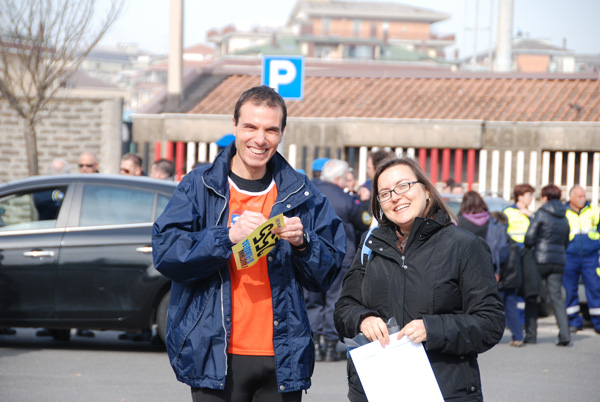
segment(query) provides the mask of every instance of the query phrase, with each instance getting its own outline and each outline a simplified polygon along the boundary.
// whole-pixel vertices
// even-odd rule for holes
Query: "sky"
[[[567,48],[578,53],[591,53],[600,54],[600,0],[514,0],[514,11],[513,34],[520,32],[533,38],[548,39],[552,45],[562,46],[565,38]],[[284,26],[297,0],[184,0],[184,47],[206,42],[206,32],[213,28],[221,28],[232,23],[240,28],[256,25],[264,25],[273,27]],[[450,57],[454,55],[455,47],[459,49],[459,57],[465,57],[488,49],[490,42],[490,24],[492,33],[491,42],[495,48],[496,39],[498,0],[408,0],[400,1],[386,0],[393,2],[426,8],[451,14],[451,19],[433,25],[432,30],[438,34],[453,33],[457,36],[455,46],[446,48]],[[126,0],[125,8],[121,16],[101,42],[102,46],[115,46],[119,43],[137,43],[141,49],[158,54],[168,53],[169,0]],[[478,24],[477,45],[474,40],[474,28]],[[479,19],[475,18],[476,7],[479,11]]]

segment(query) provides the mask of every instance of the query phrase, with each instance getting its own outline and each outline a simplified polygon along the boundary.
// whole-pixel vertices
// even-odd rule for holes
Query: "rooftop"
[[[452,17],[448,14],[425,8],[417,7],[391,2],[342,1],[334,0],[304,1],[300,0],[296,4],[291,12],[288,24],[292,23],[298,14],[303,14],[309,17],[340,17],[366,19],[381,19],[385,21],[401,20],[406,21],[436,22],[444,20]]]
[[[356,77],[306,76],[304,101],[287,101],[289,117],[306,117],[329,118],[345,117],[368,118],[445,119],[452,120],[521,121],[527,122],[548,121],[600,121],[600,81],[596,78],[582,78],[571,75],[547,74],[541,77],[513,74],[501,75],[482,74],[469,76],[443,77],[426,76],[384,77]],[[193,107],[189,113],[231,115],[233,107],[242,90],[260,84],[260,76],[248,75],[230,75]]]

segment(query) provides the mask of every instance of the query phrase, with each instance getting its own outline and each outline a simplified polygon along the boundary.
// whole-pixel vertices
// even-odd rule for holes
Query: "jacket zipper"
[[[225,325],[224,304],[224,288],[223,290],[224,282],[223,277],[220,270],[218,271],[221,284],[220,285],[220,298],[222,318],[222,327],[224,331],[225,335],[224,340],[224,347],[225,369],[224,378],[226,377],[228,369],[227,364],[227,351],[228,347],[227,338],[227,330]],[[205,186],[214,192],[218,196],[222,198],[225,202],[223,207],[216,222],[218,225],[220,221],[227,206],[227,201],[226,197],[217,191],[206,183],[203,176],[202,180]]]

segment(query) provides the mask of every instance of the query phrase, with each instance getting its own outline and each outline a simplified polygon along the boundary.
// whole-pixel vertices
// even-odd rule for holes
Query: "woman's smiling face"
[[[403,234],[409,233],[412,227],[413,222],[416,217],[423,217],[426,209],[429,196],[424,187],[421,183],[413,183],[408,191],[400,195],[393,192],[391,194],[391,199],[380,203],[381,208],[386,217],[392,222],[399,227]],[[378,190],[379,194],[393,189],[402,184],[416,181],[417,177],[409,166],[400,164],[389,167],[378,176]]]

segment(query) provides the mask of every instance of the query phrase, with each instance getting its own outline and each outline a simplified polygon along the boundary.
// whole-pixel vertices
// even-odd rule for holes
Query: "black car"
[[[92,174],[34,177],[0,185],[0,327],[47,327],[55,339],[69,340],[70,328],[141,331],[151,329],[156,323],[158,335],[164,340],[170,281],[154,269],[151,242],[152,224],[166,206],[177,186],[173,182],[127,176]]]

